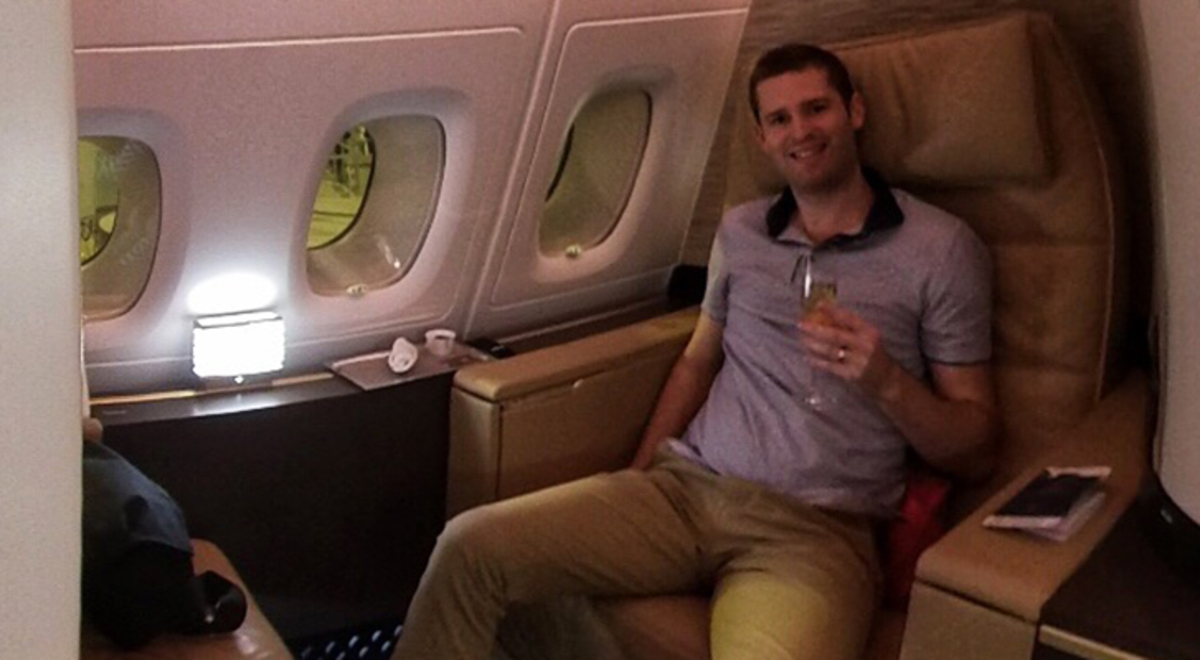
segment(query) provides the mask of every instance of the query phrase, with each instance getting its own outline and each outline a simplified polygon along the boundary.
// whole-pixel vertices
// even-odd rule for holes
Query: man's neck
[[[797,207],[790,222],[803,232],[816,246],[838,235],[852,235],[861,231],[874,200],[874,195],[861,170],[857,169],[843,184],[827,191],[801,193],[792,188]]]

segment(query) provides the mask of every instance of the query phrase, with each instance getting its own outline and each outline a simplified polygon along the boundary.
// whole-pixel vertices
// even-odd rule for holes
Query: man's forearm
[[[887,352],[878,329],[850,311],[834,305],[822,308],[831,322],[821,323],[804,320],[799,323],[810,364],[815,368],[831,373],[857,385],[876,402],[920,455],[933,466],[963,478],[977,480],[985,478],[992,468],[998,432],[990,365],[983,363],[972,365],[952,365],[933,362],[929,364],[931,383],[921,381],[904,370]]]
[[[709,390],[724,360],[722,342],[723,326],[705,313],[701,313],[689,343],[676,361],[661,392],[650,420],[643,433],[641,443],[631,466],[640,469],[649,466],[655,449],[666,437],[680,437],[707,397]]]
[[[880,406],[922,458],[936,468],[965,479],[976,481],[986,478],[993,466],[998,432],[998,418],[990,403],[968,399],[948,399],[931,390],[929,386],[900,369],[897,365],[887,384],[875,397]]]
[[[668,437],[680,437],[706,398],[713,379],[701,366],[696,364],[684,354],[676,361],[660,395],[653,414],[643,433],[640,445],[633,462],[632,466],[639,469],[647,467],[658,444]]]

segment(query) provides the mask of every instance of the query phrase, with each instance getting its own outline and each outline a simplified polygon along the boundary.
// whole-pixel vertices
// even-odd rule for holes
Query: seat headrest
[[[894,184],[952,187],[1035,181],[1049,174],[1049,157],[1043,140],[1027,15],[1017,14],[932,32],[892,35],[828,46],[844,60],[867,106],[867,120],[859,140],[863,161],[878,169]],[[731,205],[780,190],[784,183],[755,145],[751,112],[744,107],[733,147],[730,186],[725,200]]]

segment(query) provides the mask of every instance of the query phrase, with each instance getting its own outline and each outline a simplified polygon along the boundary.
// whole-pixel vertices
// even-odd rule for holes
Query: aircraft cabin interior
[[[913,466],[906,503],[879,535],[886,585],[863,660],[1200,659],[1200,351],[1192,339],[1200,329],[1200,138],[1194,111],[1200,104],[1200,5],[1194,0],[522,0],[486,3],[284,0],[17,0],[0,7],[0,72],[5,246],[0,252],[0,429],[1,659],[388,659],[439,532],[460,511],[630,464],[666,376],[696,327],[714,237],[724,212],[787,185],[758,147],[747,97],[748,71],[762,51],[790,40],[824,45],[845,61],[868,107],[858,153],[890,183],[961,217],[985,244],[992,262],[992,366],[1001,430],[996,468],[984,483],[960,483]],[[125,458],[179,502],[194,546],[195,571],[214,570],[246,590],[247,618],[234,632],[198,637],[164,634],[137,651],[117,648],[81,616],[81,418],[89,435]],[[501,627],[497,658],[708,659],[708,592],[637,597],[564,599],[515,607]],[[984,525],[1048,467],[1106,468],[1090,517],[1059,540]]]

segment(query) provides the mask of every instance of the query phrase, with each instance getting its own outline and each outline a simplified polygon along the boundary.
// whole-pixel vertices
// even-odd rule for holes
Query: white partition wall
[[[233,299],[245,287],[234,284],[220,313],[268,307],[286,322],[287,366],[302,369],[388,344],[399,334],[417,335],[430,325],[460,327],[482,263],[533,79],[547,13],[541,1],[490,3],[477,11],[428,0],[399,4],[378,0],[348,8],[331,3],[291,2],[263,15],[270,3],[188,2],[112,2],[82,0],[75,5],[80,135],[131,137],[149,146],[157,160],[161,181],[161,224],[153,268],[139,301],[124,315],[88,323],[88,364],[95,392],[142,390],[190,382],[192,320],[199,310],[189,296],[205,284],[226,276],[248,276],[264,290],[244,305]],[[442,169],[432,200],[433,215],[414,261],[397,270],[398,279],[347,289],[344,295],[314,289],[309,280],[305,242],[320,174],[340,136],[354,125],[406,116],[431,117],[442,128],[444,153],[431,155]],[[377,158],[413,158],[384,150]]]
[[[6,239],[0,253],[0,452],[0,621],[0,658],[68,659],[78,657],[81,493],[78,265],[77,258],[73,104],[71,74],[69,3],[65,0],[16,0],[0,4],[0,83],[7,92],[0,106],[0,166],[0,198],[6,206],[0,220]]]
[[[496,334],[525,329],[626,305],[665,292],[667,280],[678,260],[726,90],[747,11],[748,2],[627,2],[598,4],[579,0],[561,0],[547,39],[549,47],[526,127],[525,151],[518,161],[519,178],[512,182],[505,199],[504,226],[492,249],[468,328],[471,335]],[[539,238],[549,190],[571,175],[572,164],[563,155],[580,149],[581,110],[598,97],[616,92],[643,92],[649,99],[649,128],[631,124],[629,131],[647,130],[644,152],[630,170],[630,188],[611,209],[614,224],[603,239],[558,253],[546,253]],[[618,140],[593,140],[589,146],[599,151],[617,147]],[[604,153],[597,156],[596,162],[624,163],[625,159]],[[615,183],[625,180],[623,175],[610,177]]]
[[[1200,292],[1196,285],[1200,278],[1200,136],[1200,120],[1197,115],[1200,99],[1196,73],[1200,68],[1200,4],[1192,0],[1158,0],[1140,3],[1149,68],[1157,161],[1157,186],[1158,270],[1156,281],[1160,323],[1161,412],[1159,433],[1156,442],[1156,468],[1165,492],[1193,522],[1200,523],[1200,384]]]

